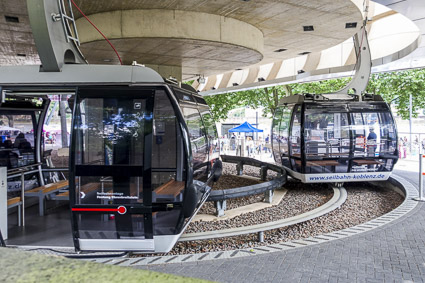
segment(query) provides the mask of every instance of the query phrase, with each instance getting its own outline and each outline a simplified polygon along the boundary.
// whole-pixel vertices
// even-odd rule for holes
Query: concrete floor
[[[21,227],[17,226],[17,217],[15,213],[8,216],[9,238],[6,242],[7,245],[19,245],[42,246],[73,247],[70,218],[70,212],[68,206],[64,204],[50,202],[45,216],[39,216],[38,211],[38,206],[36,205],[26,209],[25,227]],[[52,204],[59,205],[51,208]]]

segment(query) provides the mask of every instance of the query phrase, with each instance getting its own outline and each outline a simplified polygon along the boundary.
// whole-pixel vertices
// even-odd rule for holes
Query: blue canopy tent
[[[259,129],[258,129],[254,127],[249,123],[248,122],[244,122],[244,123],[240,125],[229,130],[229,132],[263,132],[263,130]]]

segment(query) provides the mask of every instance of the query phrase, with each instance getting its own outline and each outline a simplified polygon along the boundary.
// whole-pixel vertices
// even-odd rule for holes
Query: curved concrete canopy
[[[198,74],[206,73],[206,71],[215,72],[225,69],[232,69],[244,66],[248,66],[260,62],[263,57],[263,34],[259,29],[249,24],[230,18],[209,14],[194,12],[151,9],[152,10],[129,10],[99,13],[90,16],[91,20],[101,27],[104,33],[122,54],[124,64],[130,64],[135,60],[141,63],[150,65],[183,66],[195,66],[199,69]],[[82,45],[81,49],[91,63],[103,63],[107,61],[117,61],[116,56],[111,52],[111,48],[105,42],[102,36],[84,19],[78,19],[77,25]]]
[[[362,0],[268,0],[256,1],[236,0],[232,1],[224,0],[207,1],[191,0],[162,1],[152,0],[139,1],[123,0],[103,1],[75,0],[77,4],[108,37],[112,38],[122,56],[129,62],[136,59],[138,63],[182,67],[182,79],[192,78],[197,74],[210,75],[244,67],[257,62],[267,63],[294,57],[303,52],[317,52],[343,42],[357,32],[363,19],[362,10]],[[116,62],[115,56],[104,42],[81,17],[77,22],[82,44],[81,49],[90,63]],[[169,54],[171,48],[162,48],[171,43],[170,39],[178,40],[177,53],[172,59]],[[193,43],[194,39],[198,43],[205,41],[202,47],[209,46],[213,47],[196,50]],[[358,25],[354,28],[346,28],[346,22]],[[313,26],[314,31],[304,31],[304,26]],[[203,61],[203,56],[209,53],[213,58]],[[167,58],[156,61],[159,56]],[[81,15],[75,12],[76,18]],[[281,52],[274,52],[285,49]]]
[[[220,74],[218,79],[214,76],[206,77],[206,84],[199,84],[195,81],[193,86],[207,95],[275,85],[325,79],[332,77],[336,73],[340,73],[340,76],[349,76],[353,69],[356,61],[352,39],[350,38],[340,44],[319,52],[284,60],[277,61],[272,64],[258,64],[246,69]],[[418,47],[420,43],[421,33],[417,26],[404,16],[376,3],[370,2],[369,13],[369,20],[366,28],[368,32],[373,66],[388,63],[407,55]],[[253,78],[248,76],[249,73],[255,72],[259,69],[258,75]],[[214,86],[210,87],[209,80],[215,81]]]
[[[218,75],[209,78],[202,89],[208,91],[212,88],[238,89],[242,86],[232,87],[233,83],[243,84],[243,87],[256,87],[293,81],[308,80],[308,75],[317,75],[319,79],[329,73],[352,70],[355,58],[352,48],[351,36],[356,33],[362,22],[363,0],[233,0],[168,0],[147,0],[141,1],[125,0],[96,1],[92,0],[74,0],[105,33],[112,33],[112,40],[126,62],[136,60],[163,73],[162,67],[168,72],[183,73],[183,79],[194,78],[194,74],[208,75],[208,71]],[[0,4],[0,65],[40,64],[29,24],[25,0],[2,0]],[[419,43],[416,32],[400,30],[404,25],[392,21],[395,11],[382,9],[372,4],[369,10],[374,19],[369,27],[371,37],[371,46],[375,65],[394,61],[412,51]],[[116,64],[118,61],[106,42],[98,40],[97,35],[90,38],[91,31],[79,33],[82,38],[87,40],[82,47],[91,63]],[[152,14],[173,15],[167,18],[168,25],[162,25],[163,32],[159,33],[162,19],[144,22],[142,18],[134,19],[121,18],[124,14],[134,13],[142,17],[147,9],[162,10]],[[175,19],[176,15],[186,15],[185,23],[178,23],[191,29],[182,35],[180,30],[176,30]],[[233,28],[220,31],[221,38],[217,39],[217,26],[223,27],[231,21],[242,28]],[[394,46],[391,50],[373,46],[380,41],[383,34],[387,46]],[[104,24],[96,22],[96,15],[112,15]],[[128,29],[133,33],[123,33],[124,21],[135,27]],[[114,23],[113,14],[120,15],[119,30]],[[305,25],[313,25],[315,31],[302,31]],[[356,28],[345,28],[345,23],[358,23]],[[194,19],[213,19],[200,24],[195,23]],[[374,28],[380,24],[388,29],[384,32]],[[229,70],[239,69],[244,66],[253,66],[239,71],[229,73]],[[298,57],[298,53],[311,51],[310,55]],[[173,37],[169,31],[180,32],[179,37]],[[303,69],[306,73],[297,76],[297,70]],[[248,31],[253,37],[249,40],[246,32],[240,30]],[[396,37],[386,32],[396,31]],[[288,49],[282,52],[273,52],[279,49]],[[257,83],[260,77],[266,82]],[[215,26],[207,24],[216,21]],[[77,20],[83,25],[83,19]],[[398,36],[404,32],[403,38]],[[74,11],[77,17],[81,15]]]

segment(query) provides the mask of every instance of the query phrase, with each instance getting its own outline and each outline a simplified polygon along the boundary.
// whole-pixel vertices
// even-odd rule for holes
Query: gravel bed
[[[192,233],[219,230],[247,226],[275,221],[297,215],[314,209],[326,203],[333,195],[333,191],[326,185],[303,185],[297,182],[289,182],[284,186],[288,191],[285,196],[278,205],[248,213],[243,214],[230,219],[225,220],[204,222],[202,221],[197,221],[190,223],[185,233]]]
[[[167,255],[180,254],[186,254],[237,249],[247,248],[261,246],[319,235],[355,226],[373,219],[391,211],[403,202],[403,197],[397,193],[389,189],[375,188],[368,184],[357,183],[345,185],[348,195],[346,202],[342,205],[340,209],[335,210],[328,214],[306,222],[279,229],[272,230],[264,233],[265,242],[261,243],[257,242],[257,234],[217,239],[187,242],[179,242]]]
[[[400,205],[403,201],[403,197],[389,189],[378,188],[366,183],[344,184],[348,194],[346,202],[340,208],[318,218],[283,228],[264,232],[264,243],[257,242],[257,234],[252,234],[240,236],[189,242],[178,242],[175,246],[167,255],[188,254],[249,248],[300,239],[332,232],[355,226],[371,220],[389,212]],[[313,209],[327,202],[332,196],[332,190],[326,185],[320,184],[308,185],[289,180],[284,187],[289,191],[277,206],[253,212],[247,213],[231,219],[221,221],[205,222],[198,221],[191,223],[185,233],[191,233],[224,229],[244,226],[273,221],[297,215]],[[223,178],[221,184],[216,184],[214,189],[223,189],[250,185],[242,182],[255,181],[249,179],[225,175],[236,175],[236,165],[229,163],[223,163]],[[263,194],[235,200],[228,201],[227,206],[229,210],[237,206],[249,204],[254,202],[263,201]],[[244,174],[260,178],[259,168],[251,166],[244,166]],[[215,208],[212,202],[205,204],[200,213],[215,214]],[[278,174],[269,170],[268,180],[275,178]],[[138,256],[151,256],[149,255],[134,255]]]

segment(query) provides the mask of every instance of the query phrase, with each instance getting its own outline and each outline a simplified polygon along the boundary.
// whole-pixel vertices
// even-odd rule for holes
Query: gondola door
[[[119,87],[116,88],[80,88],[77,93],[74,115],[71,148],[70,202],[71,206],[74,243],[77,250],[96,251],[154,251],[152,212],[151,163],[154,96],[155,89]]]

